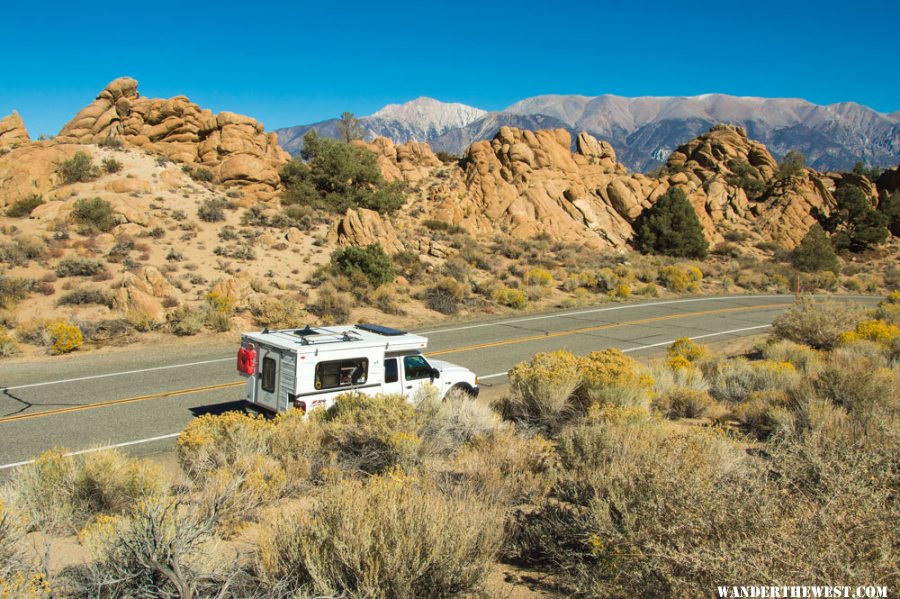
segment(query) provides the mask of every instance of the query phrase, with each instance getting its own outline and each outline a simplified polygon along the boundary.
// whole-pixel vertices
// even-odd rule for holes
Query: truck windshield
[[[416,380],[426,378],[430,378],[432,369],[430,365],[424,357],[420,355],[413,355],[404,357],[404,370],[406,380]]]

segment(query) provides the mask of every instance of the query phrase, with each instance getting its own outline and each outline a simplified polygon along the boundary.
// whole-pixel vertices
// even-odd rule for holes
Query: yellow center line
[[[426,353],[427,357],[457,353],[540,340],[624,327],[692,317],[790,307],[790,302],[764,305],[727,308],[669,315],[611,323],[562,331],[550,332],[472,345]],[[180,390],[162,392],[134,397],[30,413],[19,414],[0,418],[0,424],[10,422],[120,405],[150,400],[225,389],[245,385],[245,380],[221,384]]]
[[[787,307],[793,304],[781,303],[747,307],[728,308],[670,315],[627,321],[606,324],[554,332],[550,332],[520,337],[457,348],[453,348],[426,353],[425,356],[435,356],[476,350],[564,336],[600,331],[620,327],[632,326],[690,317],[712,315],[745,311],[770,309]]]
[[[134,397],[62,408],[31,413],[19,414],[0,418],[0,423],[23,420],[40,417],[81,411],[91,409],[125,404],[167,397],[171,397],[223,389],[245,385],[245,381],[238,381],[221,384],[195,388],[162,392]]]

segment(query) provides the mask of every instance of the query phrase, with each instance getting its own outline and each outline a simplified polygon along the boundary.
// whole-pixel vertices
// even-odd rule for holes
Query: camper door
[[[261,406],[273,411],[277,411],[280,381],[281,379],[282,357],[280,353],[272,348],[261,346],[259,350],[259,374],[257,380],[256,403]]]

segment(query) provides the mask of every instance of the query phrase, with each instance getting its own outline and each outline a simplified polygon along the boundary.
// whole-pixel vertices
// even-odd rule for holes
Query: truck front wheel
[[[463,393],[467,395],[470,399],[474,399],[477,397],[477,393],[475,391],[471,386],[466,383],[457,383],[451,387],[451,388],[448,392],[448,394],[452,392]]]

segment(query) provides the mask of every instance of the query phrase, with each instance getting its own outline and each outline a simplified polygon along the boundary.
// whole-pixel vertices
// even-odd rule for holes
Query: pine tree
[[[871,246],[880,244],[887,240],[889,233],[888,229],[889,217],[873,209],[865,192],[855,185],[843,185],[835,192],[836,206],[827,217],[818,214],[819,221],[824,230],[832,233],[832,242],[839,251],[848,250],[854,252],[863,252]]]
[[[835,273],[839,272],[839,264],[837,256],[828,237],[820,225],[814,224],[791,254],[791,263],[799,270],[805,272],[831,271]]]
[[[657,253],[676,257],[697,258],[701,259],[707,256],[708,244],[696,213],[682,189],[673,186],[653,205],[642,212],[635,222],[635,236],[632,244],[643,253]]]
[[[356,118],[352,112],[343,112],[337,125],[343,141],[347,143],[354,140],[361,139],[365,136],[365,129],[360,120]]]

